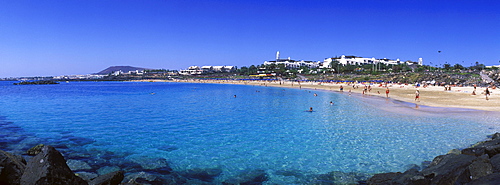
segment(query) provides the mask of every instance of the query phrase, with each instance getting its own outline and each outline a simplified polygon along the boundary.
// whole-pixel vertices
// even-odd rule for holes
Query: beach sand
[[[424,106],[439,107],[448,107],[472,109],[490,111],[500,111],[500,90],[489,88],[490,92],[489,100],[486,100],[485,94],[483,94],[486,88],[481,87],[477,87],[476,91],[476,95],[472,95],[474,88],[472,87],[451,87],[451,91],[445,91],[443,86],[439,86],[417,87],[412,85],[398,84],[387,84],[390,91],[389,98]],[[314,89],[340,92],[340,86],[343,85],[343,93],[349,93],[349,89],[353,93],[362,94],[365,84],[360,83],[356,84],[338,83],[302,82],[299,84],[298,82],[276,81],[242,81],[220,80],[178,80],[175,82],[208,83],[219,83],[232,84],[253,85],[292,88]],[[387,88],[379,86],[381,84],[371,84],[371,90],[362,96],[379,96],[385,98],[386,96],[385,92]],[[420,92],[420,100],[415,102],[415,95],[417,88]],[[357,87],[359,88],[353,88],[353,85]]]

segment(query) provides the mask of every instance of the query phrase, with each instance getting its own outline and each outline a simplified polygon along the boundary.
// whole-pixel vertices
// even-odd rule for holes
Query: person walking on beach
[[[485,92],[486,100],[490,100],[488,98],[489,95],[490,97],[490,92],[488,88],[486,88]]]
[[[385,94],[386,92],[386,97],[387,99],[390,91],[389,90],[389,89],[390,88],[386,88]]]
[[[419,100],[420,95],[419,91],[417,88],[415,95],[415,101],[418,101],[419,103],[420,98]]]

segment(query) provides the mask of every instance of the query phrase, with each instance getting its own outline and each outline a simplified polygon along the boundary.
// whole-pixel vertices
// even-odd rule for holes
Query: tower
[[[280,57],[280,53],[281,52],[277,51],[276,56],[276,61],[278,61]]]

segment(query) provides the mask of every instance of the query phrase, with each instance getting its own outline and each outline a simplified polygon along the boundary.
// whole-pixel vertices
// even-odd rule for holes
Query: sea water
[[[14,85],[10,82],[0,82],[0,118],[17,128],[13,131],[4,129],[0,133],[5,138],[11,135],[22,135],[25,139],[19,142],[33,141],[49,143],[54,141],[65,142],[75,150],[99,154],[103,151],[111,152],[123,159],[138,157],[165,158],[174,170],[179,171],[198,168],[217,168],[222,170],[221,179],[229,178],[244,170],[261,169],[270,174],[281,170],[296,171],[306,174],[320,174],[335,171],[365,173],[376,173],[405,170],[413,164],[419,165],[424,161],[432,160],[435,156],[445,154],[451,149],[464,148],[485,139],[487,135],[499,131],[499,127],[491,122],[499,118],[488,112],[459,109],[425,107],[389,99],[353,94],[305,89],[219,84],[157,82],[72,82],[55,85]],[[76,144],[71,138],[80,138]],[[308,113],[310,106],[314,111]]]

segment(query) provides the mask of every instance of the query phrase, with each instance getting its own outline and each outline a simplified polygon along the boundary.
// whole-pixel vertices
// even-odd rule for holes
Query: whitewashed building
[[[282,64],[288,69],[297,69],[301,67],[316,68],[320,67],[321,63],[321,61],[316,61],[318,62],[313,61],[309,61],[301,60],[297,61],[295,60],[291,60],[289,56],[287,59],[280,59],[280,57],[279,50],[276,55],[276,60],[274,61],[266,61],[265,60],[264,65],[271,65],[273,64],[278,65]]]
[[[323,62],[322,68],[331,68],[334,61],[338,62],[342,65],[356,65],[375,64],[396,65],[405,63],[408,65],[422,65],[423,61],[420,57],[416,63],[410,62],[401,62],[400,59],[394,60],[383,58],[385,59],[365,58],[364,57],[348,56],[342,55],[341,57],[333,58],[326,58]]]

